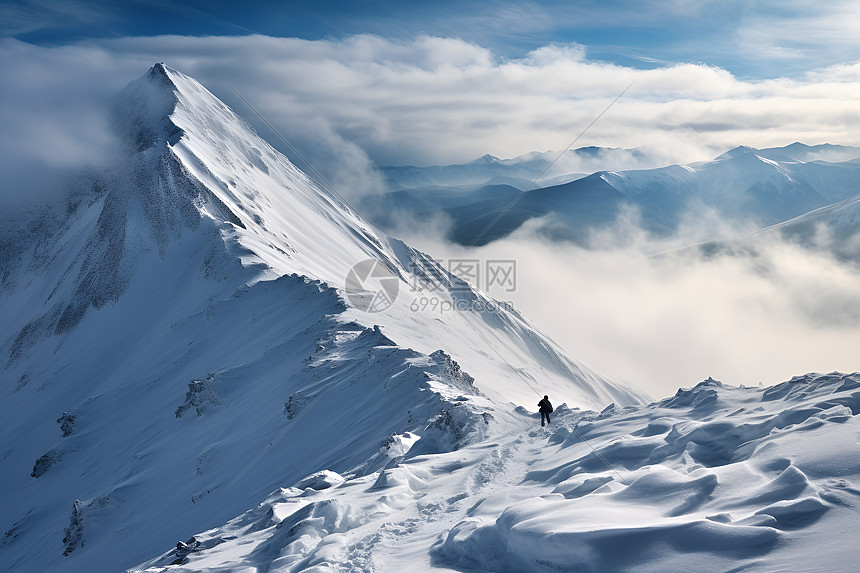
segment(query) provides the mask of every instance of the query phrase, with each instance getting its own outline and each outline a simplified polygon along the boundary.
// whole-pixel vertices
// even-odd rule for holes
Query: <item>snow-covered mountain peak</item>
[[[122,160],[93,184],[83,199],[75,202],[59,233],[47,227],[37,232],[39,249],[9,260],[9,285],[28,283],[33,273],[52,273],[40,293],[29,292],[30,304],[16,307],[10,317],[12,364],[44,340],[73,330],[89,312],[117,302],[137,283],[152,280],[140,269],[155,256],[164,266],[185,265],[185,273],[219,281],[199,285],[173,277],[159,282],[173,285],[172,298],[215,299],[234,289],[291,274],[321,282],[337,290],[353,320],[367,327],[377,324],[398,343],[427,354],[443,348],[470,372],[479,374],[478,385],[490,396],[527,404],[538,391],[527,387],[537,381],[542,390],[583,406],[596,407],[611,401],[630,403],[644,398],[640,393],[620,387],[571,360],[514,310],[501,306],[450,273],[431,258],[375,230],[339,199],[316,183],[256,134],[252,127],[195,80],[161,63],[118,93],[114,105],[118,128],[131,144]],[[358,283],[385,273],[395,292],[387,293],[386,311],[377,313],[350,302],[345,283],[356,265],[371,261],[377,275],[358,276]],[[374,295],[374,284],[367,284],[367,294]],[[447,308],[444,318],[433,311]]]
[[[745,154],[752,153],[758,151],[753,147],[744,145],[740,145],[727,151],[720,155],[715,158],[714,161],[717,161],[734,158]]]
[[[115,124],[124,145],[109,168],[80,182],[60,210],[37,221],[0,253],[0,385],[4,448],[0,485],[7,494],[0,517],[0,569],[15,571],[114,571],[147,558],[191,531],[213,527],[253,505],[280,486],[326,469],[346,475],[370,475],[407,454],[435,455],[456,450],[503,430],[517,404],[534,406],[541,395],[549,394],[560,410],[564,403],[590,409],[644,402],[644,394],[611,381],[574,360],[512,308],[491,299],[423,253],[377,231],[258,136],[248,124],[196,81],[160,63],[122,90],[113,103]],[[395,485],[406,473],[394,467],[377,478],[381,489]]]
[[[443,291],[436,294],[468,312],[451,314],[445,321],[481,321],[481,332],[489,322],[518,332],[526,323],[515,313],[493,309],[487,298],[438,266],[434,260],[384,235],[363,220],[333,193],[324,189],[261,138],[242,119],[195,80],[166,66],[155,66],[142,80],[160,87],[169,86],[177,101],[168,119],[181,131],[178,138],[166,140],[166,154],[180,162],[183,171],[202,186],[215,200],[201,203],[201,214],[222,225],[222,234],[247,267],[258,268],[261,278],[275,278],[292,272],[340,287],[355,266],[371,259],[378,262],[380,270],[399,281],[398,296],[385,316],[369,316],[360,312],[357,321],[378,320],[383,327],[399,332],[397,340],[429,353],[447,344],[444,339],[414,333],[415,310],[423,295],[415,285],[440,280]],[[541,344],[542,352],[548,353],[542,360],[559,364],[564,377],[572,376],[583,382],[581,389],[592,399],[630,401],[631,396],[604,394],[602,379],[578,364],[570,366],[550,345]],[[481,338],[469,345],[479,351],[489,343]],[[516,394],[502,392],[506,399],[524,400]],[[461,351],[455,353],[458,359],[470,362]],[[474,313],[472,309],[489,307],[491,311]],[[529,325],[526,339],[535,335]],[[521,380],[513,386],[523,387]]]
[[[169,74],[167,66],[160,63],[155,65],[143,76],[131,82],[114,97],[112,109],[112,124],[118,136],[134,150],[140,151],[150,148],[160,141],[171,140],[175,143],[176,139],[180,134],[179,129],[170,119],[170,115],[175,109],[178,99],[177,93],[178,88]]]
[[[379,258],[395,272],[399,272],[398,264],[380,236],[335,195],[309,178],[283,155],[258,136],[250,125],[193,78],[160,63],[119,92],[114,104],[114,120],[118,132],[134,153],[174,167],[174,179],[192,180],[205,198],[194,201],[200,216],[226,226],[221,230],[245,266],[253,266],[261,272],[261,278],[272,278],[288,273],[297,273],[336,284],[342,282],[347,270],[362,259]],[[320,249],[325,244],[339,244],[338,249]]]
[[[477,165],[490,165],[498,163],[501,161],[499,158],[490,154],[485,154],[472,162],[472,164]]]

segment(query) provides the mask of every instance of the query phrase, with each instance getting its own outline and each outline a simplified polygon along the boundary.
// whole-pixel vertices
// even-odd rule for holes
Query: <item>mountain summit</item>
[[[318,185],[262,139],[245,122],[195,80],[161,63],[119,92],[113,103],[114,125],[122,146],[111,168],[81,178],[61,203],[3,242],[0,264],[0,312],[5,317],[0,339],[0,415],[4,423],[0,565],[10,571],[118,570],[155,555],[196,531],[218,525],[254,506],[279,487],[324,470],[346,475],[371,475],[397,460],[453,451],[499,432],[510,419],[530,424],[529,412],[510,403],[533,407],[543,393],[571,407],[593,408],[640,403],[646,396],[600,376],[572,359],[518,313],[484,295],[422,253],[374,229],[331,192]]]
[[[212,198],[200,209],[203,215],[231,224],[236,230],[236,243],[253,253],[254,262],[260,263],[267,277],[280,276],[287,272],[296,272],[319,279],[341,283],[349,266],[369,257],[379,258],[393,268],[399,266],[391,250],[385,248],[375,231],[338,198],[312,180],[256,134],[251,126],[193,79],[162,64],[156,64],[146,75],[126,87],[118,96],[114,108],[119,130],[136,150],[151,150],[179,163],[186,175],[200,185],[202,192]]]

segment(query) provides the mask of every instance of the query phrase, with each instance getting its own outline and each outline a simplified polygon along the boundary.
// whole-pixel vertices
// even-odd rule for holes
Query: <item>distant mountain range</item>
[[[524,190],[540,175],[543,185],[563,183],[600,169],[628,169],[658,166],[661,161],[645,150],[596,147],[591,146],[569,150],[560,157],[555,151],[533,152],[508,159],[501,159],[489,154],[463,164],[424,166],[385,166],[380,169],[384,176],[390,189],[397,190],[433,186],[470,186],[492,184],[507,184]]]
[[[850,235],[858,230],[858,210],[860,206],[860,148],[826,144],[813,146],[794,143],[785,147],[761,149],[743,146],[735,148],[708,162],[643,169],[597,171],[587,176],[571,175],[570,181],[528,190],[516,181],[500,182],[497,177],[475,187],[437,185],[397,190],[365,201],[363,207],[370,218],[384,228],[396,223],[404,216],[424,218],[442,214],[450,221],[449,238],[462,245],[481,245],[507,236],[529,219],[542,218],[541,233],[552,239],[587,244],[592,231],[612,225],[625,209],[632,208],[639,214],[643,228],[656,236],[668,236],[676,232],[683,221],[694,224],[714,212],[724,221],[746,229],[781,228],[784,232],[805,233],[814,222],[828,223],[839,235]],[[433,168],[434,180],[443,181],[445,169],[455,181],[465,165]],[[480,165],[470,164],[475,171]]]

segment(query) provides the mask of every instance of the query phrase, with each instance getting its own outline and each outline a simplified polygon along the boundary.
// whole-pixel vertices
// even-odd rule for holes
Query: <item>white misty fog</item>
[[[515,292],[489,289],[494,297],[510,301],[575,357],[605,375],[627,381],[658,397],[670,395],[680,387],[689,387],[710,376],[731,385],[770,385],[807,372],[857,371],[860,342],[860,267],[835,259],[825,245],[805,248],[773,237],[756,239],[754,250],[705,257],[698,249],[679,250],[655,257],[647,255],[700,237],[674,237],[670,240],[648,240],[629,218],[604,236],[626,237],[620,244],[606,244],[594,249],[547,241],[536,232],[539,221],[531,221],[509,237],[479,248],[468,248],[438,240],[445,233],[442,219],[400,234],[409,242],[439,258],[516,259],[517,283]]]
[[[5,39],[0,45],[0,59],[4,72],[4,85],[0,93],[0,120],[5,129],[0,141],[0,217],[17,219],[19,210],[41,205],[68,191],[69,187],[83,169],[103,167],[115,159],[116,140],[112,133],[108,109],[113,95],[135,76],[123,71],[127,64],[120,64],[97,50],[85,48],[67,52],[60,49],[45,49]],[[141,64],[138,69],[146,69],[147,65]]]

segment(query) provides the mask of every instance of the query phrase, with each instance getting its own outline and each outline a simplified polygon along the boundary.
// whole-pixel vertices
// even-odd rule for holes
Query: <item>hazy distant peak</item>
[[[780,147],[756,148],[748,146],[738,146],[716,157],[714,161],[736,158],[749,153],[768,159],[781,162],[790,161],[808,162],[813,161],[841,162],[851,160],[860,156],[860,148],[826,143],[814,145],[810,145],[799,142],[794,142],[788,145]]]
[[[718,161],[732,158],[740,156],[749,153],[754,153],[759,150],[755,148],[750,146],[740,145],[716,157],[713,161]]]
[[[482,165],[495,164],[500,162],[499,158],[490,154],[486,154],[471,162],[476,165]]]
[[[582,156],[597,156],[603,153],[622,151],[627,151],[631,153],[638,153],[637,149],[626,150],[616,147],[583,146],[569,151],[567,152],[570,153]]]

